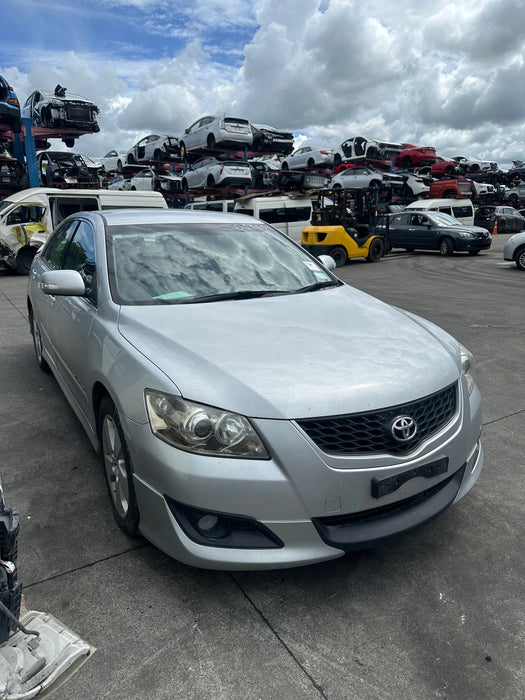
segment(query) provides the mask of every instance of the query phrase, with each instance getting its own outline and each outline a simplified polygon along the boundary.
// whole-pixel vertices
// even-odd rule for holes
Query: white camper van
[[[0,262],[4,262],[21,274],[28,275],[31,263],[36,252],[47,239],[52,230],[66,217],[74,212],[123,208],[167,208],[167,203],[160,192],[140,192],[94,189],[74,189],[66,190],[40,187],[23,190],[12,194],[0,202]]]
[[[234,212],[249,215],[267,222],[287,235],[296,242],[300,243],[303,228],[311,224],[312,208],[312,199],[307,196],[296,197],[283,194],[272,196],[248,195],[235,200]]]

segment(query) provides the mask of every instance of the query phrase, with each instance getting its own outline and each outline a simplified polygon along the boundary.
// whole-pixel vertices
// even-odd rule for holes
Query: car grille
[[[68,104],[67,107],[68,121],[85,122],[92,122],[91,107],[81,104]]]
[[[385,453],[394,454],[405,454],[415,449],[426,439],[433,435],[449,422],[455,416],[457,401],[457,392],[456,383],[444,389],[420,400],[375,411],[311,419],[298,420],[297,423],[320,449],[327,453],[350,455]],[[392,421],[399,416],[409,416],[417,422],[417,431],[414,437],[406,442],[397,442],[391,431]]]

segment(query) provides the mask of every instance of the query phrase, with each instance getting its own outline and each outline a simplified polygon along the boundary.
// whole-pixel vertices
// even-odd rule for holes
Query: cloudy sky
[[[306,137],[328,147],[356,135],[435,146],[439,155],[462,155],[494,160],[509,168],[513,159],[525,159],[525,2],[521,0],[443,0],[437,3],[414,0],[179,0],[19,0],[2,3],[2,41],[0,47],[0,72],[13,85],[22,102],[35,89],[53,89],[57,82],[95,102],[100,108],[100,134],[81,136],[74,150],[99,157],[112,148],[128,149],[143,135],[159,132],[179,136],[193,121],[206,114],[227,114],[292,130],[300,143]]]

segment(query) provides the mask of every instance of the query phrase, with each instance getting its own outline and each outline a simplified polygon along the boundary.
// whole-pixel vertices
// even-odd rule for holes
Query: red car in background
[[[430,165],[436,162],[436,151],[434,147],[417,146],[410,144],[402,143],[403,149],[400,154],[395,156],[395,167],[402,168],[412,168],[417,166]]]
[[[454,175],[457,171],[457,162],[438,156],[437,155],[436,162],[432,164],[431,169],[431,176],[438,178],[444,175]]]

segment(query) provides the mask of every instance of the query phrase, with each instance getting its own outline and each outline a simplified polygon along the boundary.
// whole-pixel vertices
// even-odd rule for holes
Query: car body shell
[[[503,195],[502,200],[509,201],[515,204],[525,201],[525,181],[515,186],[506,189]]]
[[[471,172],[473,173],[483,171],[498,171],[498,163],[491,161],[487,161],[460,156],[456,156],[451,158],[457,165],[458,169],[462,170],[465,172]]]
[[[129,190],[139,190],[177,193],[182,191],[182,186],[181,184],[182,178],[169,170],[164,170],[157,168],[149,167],[141,170],[129,180]]]
[[[117,173],[109,182],[107,186],[109,190],[114,190],[125,191],[131,189],[131,184],[130,179],[126,178],[122,173]]]
[[[430,167],[430,174],[435,178],[442,177],[446,175],[450,176],[455,174],[457,171],[457,163],[453,160],[439,156],[436,156],[436,160]]]
[[[387,237],[392,248],[403,248],[411,250],[430,250],[441,251],[444,255],[454,251],[467,252],[477,252],[491,248],[491,236],[486,229],[476,226],[467,226],[458,221],[454,223],[454,218],[439,212],[409,211],[403,211],[389,216]],[[448,239],[451,243],[452,248],[445,251],[442,247],[442,242]],[[443,221],[443,217],[450,218],[451,222],[447,225],[440,225],[439,221]]]
[[[431,165],[436,162],[436,151],[434,147],[426,146],[417,146],[410,144],[400,144],[404,147],[399,154],[395,156],[394,163],[395,166],[405,168],[428,165]]]
[[[55,183],[62,183],[68,185],[88,184],[91,183],[100,186],[99,173],[97,168],[90,168],[80,154],[63,151],[47,151],[37,154],[37,162],[41,184],[44,186],[50,186]]]
[[[104,167],[106,171],[110,171],[121,170],[126,163],[126,159],[128,151],[122,150],[113,149],[108,152],[101,158],[99,160]]]
[[[223,161],[211,156],[205,156],[194,163],[184,171],[182,178],[182,186],[183,190],[198,188],[205,188],[224,187],[228,186],[235,187],[249,187],[252,183],[252,170],[249,164],[243,161]]]
[[[0,132],[4,130],[11,130],[18,134],[21,130],[21,113],[19,101],[13,88],[4,77],[0,75]]]
[[[82,96],[71,93],[57,96],[55,88],[55,93],[47,91],[34,91],[25,102],[22,109],[22,117],[31,119],[35,125],[51,128],[72,128],[95,133],[100,130],[97,118],[99,110],[97,105]]]
[[[151,161],[168,161],[179,160],[180,154],[179,143],[177,137],[166,135],[151,134],[139,140],[127,153],[124,162],[130,164]]]
[[[294,138],[293,133],[276,129],[275,127],[258,124],[251,124],[251,128],[253,133],[252,150],[258,152],[267,152],[287,155],[293,152],[294,146]]]
[[[336,165],[348,161],[362,162],[366,160],[383,160],[393,158],[400,155],[403,149],[403,144],[391,142],[360,136],[355,136],[345,140],[333,150],[334,156],[334,162]]]
[[[355,189],[360,188],[395,186],[402,186],[404,181],[403,176],[393,173],[379,172],[371,168],[364,166],[359,166],[342,170],[330,179],[329,186],[333,188],[351,188]]]
[[[333,163],[333,151],[330,149],[308,145],[303,145],[292,153],[284,158],[281,165],[283,170],[295,170],[321,168],[330,168]]]
[[[468,386],[457,341],[433,324],[340,283],[317,261],[263,223],[248,223],[245,216],[191,211],[157,213],[125,211],[83,213],[66,220],[54,235],[67,232],[84,255],[95,275],[92,291],[83,295],[84,279],[76,269],[53,270],[46,256],[53,240],[35,258],[28,290],[28,309],[44,357],[95,447],[99,445],[96,416],[104,394],[113,400],[127,444],[142,533],[164,552],[189,565],[224,569],[277,568],[314,563],[342,556],[347,549],[373,545],[429,519],[466,494],[478,478],[483,462],[480,395],[475,385]],[[218,226],[233,227],[247,240],[255,235],[269,237],[276,251],[292,245],[303,275],[310,269],[331,288],[289,295],[193,304],[131,306],[116,304],[110,286],[105,227],[118,225],[123,232],[136,225],[154,230],[169,222],[178,229],[187,225],[206,226],[214,236]],[[143,397],[146,388],[246,415],[268,450],[268,459],[217,458],[178,449],[153,435]],[[342,454],[321,449],[308,432],[308,419],[326,419],[395,407],[393,415],[403,415],[415,401],[432,401],[444,391],[455,397],[452,412],[440,427],[403,455],[390,453]],[[259,524],[282,544],[273,547],[225,546],[209,537],[203,545],[184,529],[174,502],[228,519],[242,517]],[[365,378],[354,370],[370,361],[370,346],[382,360]],[[383,516],[362,527],[360,516],[379,510]],[[44,286],[53,279],[52,298],[43,293]],[[334,517],[342,524],[332,527]],[[62,257],[53,266],[65,264]]]
[[[243,149],[252,145],[253,135],[248,119],[226,116],[222,117],[218,116],[208,115],[197,120],[185,130],[184,134],[179,137],[179,141],[182,158],[189,151],[208,147],[213,148],[217,146]]]
[[[518,213],[512,206],[481,205],[476,211],[474,221],[475,225],[483,227],[492,233],[497,222],[497,233],[515,233],[525,230],[525,218]]]

